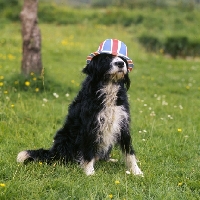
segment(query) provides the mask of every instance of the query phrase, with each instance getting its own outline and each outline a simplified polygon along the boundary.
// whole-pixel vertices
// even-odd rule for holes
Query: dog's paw
[[[119,161],[116,159],[110,158],[106,161],[108,162],[112,162],[115,163]]]
[[[30,157],[27,151],[22,151],[18,154],[17,158],[17,162],[23,162],[29,158],[30,158]]]
[[[136,167],[130,169],[130,172],[135,175],[139,176],[144,177],[144,175],[140,168],[138,166],[134,166]]]
[[[87,161],[82,163],[81,166],[82,167],[84,171],[87,176],[93,175],[95,172],[94,167],[94,163],[95,159],[93,159],[89,162],[87,162]]]
[[[87,176],[94,175],[95,171],[93,166],[89,164],[88,164],[84,166],[83,167],[84,171]]]
[[[84,170],[86,175],[89,176],[96,174],[95,173],[94,167],[93,169],[90,169]]]

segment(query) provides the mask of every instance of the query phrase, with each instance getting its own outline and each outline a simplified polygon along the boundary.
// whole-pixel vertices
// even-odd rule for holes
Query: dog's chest
[[[98,119],[99,128],[98,133],[98,140],[100,147],[104,149],[105,150],[107,149],[116,142],[117,138],[120,137],[120,134],[123,124],[121,123],[127,121],[128,117],[128,115],[123,106],[117,106],[116,104],[117,98],[117,94],[121,86],[113,84],[109,84],[100,90],[100,96],[103,95],[105,97],[102,103],[103,104],[103,108],[98,115],[97,119]]]

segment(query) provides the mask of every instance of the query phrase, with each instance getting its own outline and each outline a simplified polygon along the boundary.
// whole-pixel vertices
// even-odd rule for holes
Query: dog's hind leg
[[[22,151],[18,154],[17,158],[17,162],[24,162],[29,159],[30,159],[30,154],[29,156],[28,151]]]
[[[50,163],[53,159],[53,156],[52,158],[50,150],[39,149],[37,150],[28,150],[22,151],[18,154],[17,158],[17,162],[36,161],[38,161]]]

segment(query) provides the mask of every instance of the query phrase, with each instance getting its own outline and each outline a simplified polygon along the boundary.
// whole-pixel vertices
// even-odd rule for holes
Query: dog
[[[143,176],[143,173],[138,166],[131,140],[130,127],[130,113],[127,92],[130,86],[130,82],[129,73],[133,66],[132,60],[127,57],[127,48],[124,43],[116,39],[108,39],[101,43],[97,51],[91,54],[87,58],[87,62],[86,66],[82,71],[86,76],[86,77],[82,84],[82,87],[77,96],[69,107],[67,116],[63,127],[56,133],[52,147],[47,150],[43,149],[33,150],[26,150],[19,153],[17,157],[17,162],[36,161],[51,163],[58,160],[65,162],[63,163],[74,162],[79,163],[86,175],[92,175],[95,173],[94,166],[96,160],[109,160],[113,145],[119,144],[124,155],[129,171],[135,175],[139,175]]]

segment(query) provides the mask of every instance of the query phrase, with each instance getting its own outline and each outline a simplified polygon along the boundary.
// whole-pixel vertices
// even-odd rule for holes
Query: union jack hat
[[[127,55],[127,47],[122,41],[115,39],[106,39],[106,40],[102,42],[99,46],[97,51],[93,53],[90,54],[87,58],[87,64],[89,64],[93,57],[100,54],[104,53],[109,54],[111,54],[115,56],[120,56],[127,60],[129,73],[131,71],[134,65],[132,61]]]

